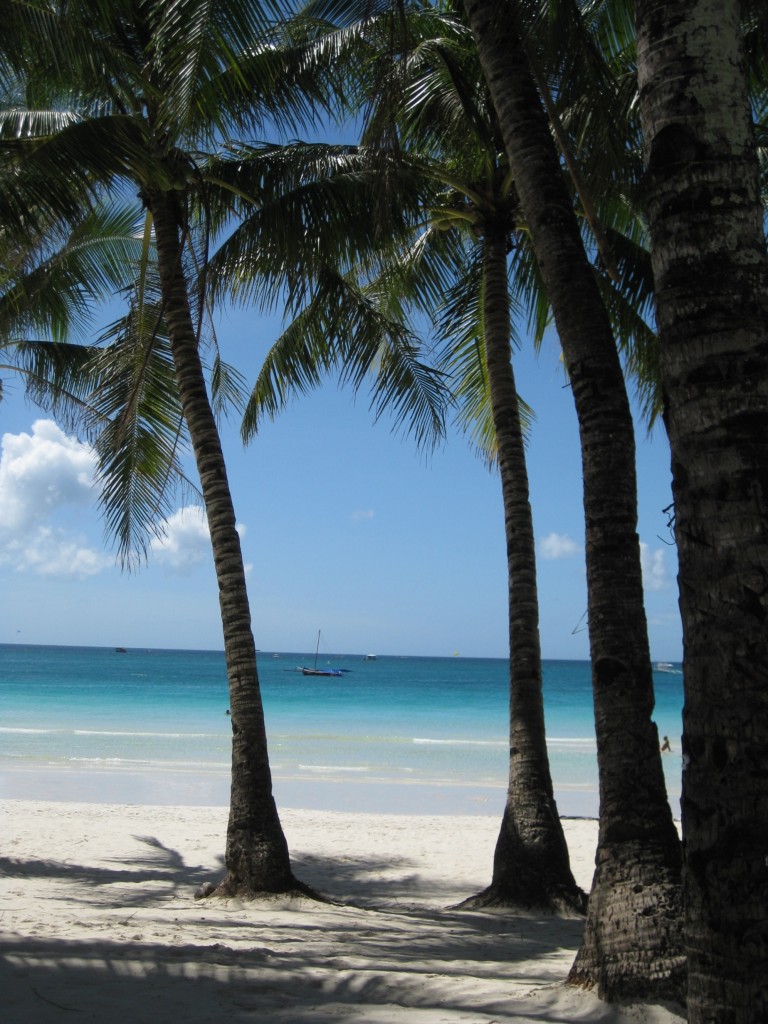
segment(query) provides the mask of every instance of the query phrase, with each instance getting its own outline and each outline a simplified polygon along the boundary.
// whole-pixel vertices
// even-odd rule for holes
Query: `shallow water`
[[[276,795],[282,804],[333,809],[461,813],[498,813],[502,808],[507,775],[508,663],[499,659],[384,657],[369,661],[354,655],[322,655],[317,665],[344,669],[339,677],[304,677],[297,667],[314,661],[314,655],[261,653],[259,667]],[[230,726],[224,658],[221,652],[150,650],[0,645],[0,795],[7,797],[114,800],[118,802],[227,803]],[[550,661],[544,663],[544,686],[549,752],[559,810],[563,814],[597,814],[597,777],[589,663]],[[663,758],[673,810],[678,814],[682,681],[679,665],[655,674],[657,723],[660,735],[669,735],[674,751]]]

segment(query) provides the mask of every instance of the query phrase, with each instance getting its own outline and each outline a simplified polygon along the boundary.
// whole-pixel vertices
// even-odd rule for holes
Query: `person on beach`
[[[668,736],[665,735],[660,749],[662,753],[671,752],[671,745]]]

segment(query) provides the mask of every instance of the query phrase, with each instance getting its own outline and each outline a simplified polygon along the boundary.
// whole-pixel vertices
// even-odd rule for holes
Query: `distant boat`
[[[344,671],[340,669],[317,669],[317,663],[321,632],[319,629],[318,634],[313,668],[301,667],[302,674],[306,676],[335,677],[340,677]]]
[[[363,660],[368,661],[378,660],[377,659],[377,655],[375,654],[369,654],[365,655]]]
[[[126,654],[127,653],[127,649],[123,647],[116,647],[115,650],[116,653]]]

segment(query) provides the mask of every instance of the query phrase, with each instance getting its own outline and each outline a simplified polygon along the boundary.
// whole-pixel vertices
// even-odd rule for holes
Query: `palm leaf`
[[[378,418],[386,409],[392,414],[395,429],[402,428],[413,434],[420,445],[433,446],[443,434],[445,391],[440,374],[428,367],[420,357],[418,339],[398,320],[393,320],[382,311],[373,288],[366,289],[329,269],[320,277],[312,300],[285,330],[270,351],[262,367],[244,417],[243,433],[246,440],[253,436],[263,415],[275,416],[293,394],[301,394],[318,385],[325,375],[335,370],[339,372],[341,381],[357,389],[367,380],[371,386],[371,405]]]
[[[131,306],[127,313],[108,328],[100,338],[101,348],[91,367],[94,385],[90,400],[94,446],[98,456],[98,478],[101,489],[100,504],[104,515],[107,534],[116,538],[121,562],[130,569],[145,557],[152,537],[160,535],[162,522],[173,510],[173,499],[178,486],[191,487],[183,472],[180,461],[180,447],[186,443],[169,342],[162,325],[162,310],[155,300]]]

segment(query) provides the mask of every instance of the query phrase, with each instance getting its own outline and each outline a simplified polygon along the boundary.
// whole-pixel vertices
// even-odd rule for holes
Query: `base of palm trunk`
[[[243,785],[236,786],[233,782],[224,861],[226,875],[215,887],[215,895],[248,899],[270,895],[295,894],[318,900],[324,900],[313,889],[294,877],[287,843],[271,793],[265,795]]]
[[[517,785],[510,788],[495,849],[491,884],[485,890],[460,903],[459,909],[503,908],[565,916],[583,916],[587,908],[587,897],[577,884],[571,871],[568,850],[554,798],[549,790],[536,786],[538,778],[529,776],[522,779],[519,770],[515,773]]]
[[[576,893],[560,892],[537,893],[533,898],[529,893],[510,892],[501,886],[490,885],[475,896],[471,896],[451,908],[455,910],[515,910],[521,913],[543,913],[550,914],[556,918],[583,918],[587,910],[587,894],[580,889]]]
[[[582,918],[587,911],[587,894],[576,885],[572,888],[556,884],[549,887],[543,885],[541,879],[527,883],[521,878],[520,885],[511,886],[493,883],[474,896],[470,896],[452,909],[459,910],[491,910],[495,909],[516,910],[523,913],[544,913],[563,918]]]
[[[236,898],[251,900],[272,898],[277,896],[292,898],[307,898],[317,902],[328,904],[335,902],[292,876],[286,886],[278,889],[272,888],[267,889],[254,887],[236,879],[227,876],[216,885],[212,883],[203,883],[195,893],[195,899],[206,899],[211,897],[230,898]]]
[[[584,939],[568,977],[568,984],[587,989],[596,989],[599,997],[608,1001],[672,1001],[685,1004],[687,974],[683,940],[683,895],[678,872],[650,862],[638,850],[637,857],[630,856],[624,862],[598,866],[589,903]]]

